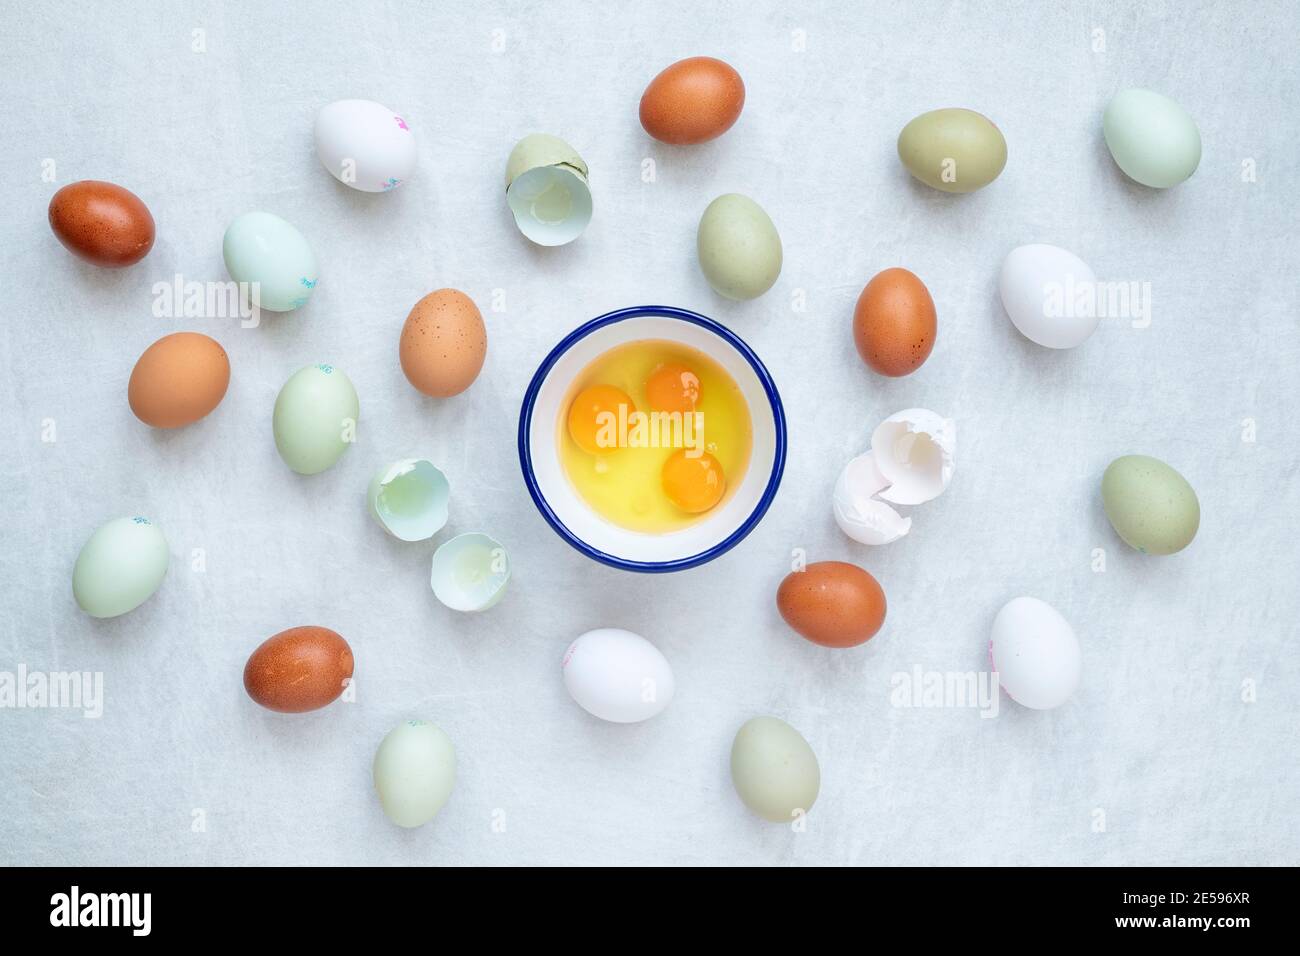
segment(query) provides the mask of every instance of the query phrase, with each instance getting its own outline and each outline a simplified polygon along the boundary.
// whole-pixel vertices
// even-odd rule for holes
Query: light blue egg
[[[1152,188],[1168,188],[1187,180],[1195,171],[1201,159],[1202,147],[1200,135],[1194,120],[1178,103],[1154,91],[1134,88],[1117,93],[1106,108],[1103,119],[1104,138],[1116,163],[1130,179]]]
[[[233,221],[226,231],[223,242],[223,254],[228,272],[236,282],[249,284],[248,299],[262,308],[278,312],[292,311],[307,303],[318,280],[316,261],[309,244],[299,230],[283,219],[268,212],[254,211],[243,214]]]

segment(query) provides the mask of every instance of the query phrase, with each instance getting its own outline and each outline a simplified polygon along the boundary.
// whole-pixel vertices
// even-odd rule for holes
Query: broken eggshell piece
[[[371,480],[367,495],[370,513],[386,532],[402,541],[419,541],[432,538],[448,521],[449,483],[444,474],[429,461],[422,459],[404,459],[385,466]]]
[[[883,545],[898,540],[911,530],[911,518],[901,516],[889,505],[875,497],[888,486],[871,453],[866,453],[851,460],[842,471],[836,483],[833,496],[834,517],[841,530],[853,540],[870,545]]]
[[[871,440],[871,455],[887,485],[877,496],[891,504],[914,505],[932,500],[943,492],[951,480],[955,463],[955,422],[924,409],[908,409],[892,415],[874,430]]]
[[[559,138],[546,134],[531,134],[518,142],[511,152],[506,169],[506,196],[517,225],[526,238],[542,246],[559,246],[573,241],[584,231],[592,216],[592,199],[588,183],[588,167],[572,147]]]
[[[505,549],[487,534],[472,532],[455,536],[438,547],[432,559],[431,587],[439,601],[453,610],[467,612],[486,610],[496,604],[504,594],[510,575],[509,561]]]

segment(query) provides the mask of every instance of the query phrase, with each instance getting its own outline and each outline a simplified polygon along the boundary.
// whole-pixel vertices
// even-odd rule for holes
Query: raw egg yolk
[[[700,399],[701,386],[698,376],[685,366],[674,363],[665,363],[656,368],[647,381],[647,397],[652,410],[666,412],[677,412],[688,413],[694,411]]]
[[[630,416],[635,409],[633,402],[623,391],[608,385],[594,385],[585,389],[578,394],[570,405],[567,420],[568,431],[573,440],[583,451],[595,455],[606,454],[618,450],[619,432],[618,424],[620,405],[626,406],[626,415]]]
[[[679,449],[668,458],[663,467],[661,478],[665,494],[679,509],[693,514],[707,511],[716,505],[722,498],[726,485],[723,469],[715,457],[705,451],[696,457],[687,457],[687,449]]]

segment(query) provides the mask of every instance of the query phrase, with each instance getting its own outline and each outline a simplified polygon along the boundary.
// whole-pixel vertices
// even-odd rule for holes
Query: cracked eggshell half
[[[370,513],[387,533],[403,541],[419,541],[429,539],[445,525],[448,519],[450,486],[444,474],[426,459],[403,459],[381,468],[372,479],[368,488],[367,497]]]
[[[571,146],[557,137],[538,133],[524,137],[513,148],[508,159],[505,179],[507,201],[519,229],[527,239],[542,246],[557,246],[567,244],[580,236],[590,222],[593,212],[587,165]]]
[[[993,623],[990,647],[990,660],[1001,685],[1016,702],[1031,709],[1044,710],[1058,707],[1071,697],[1079,685],[1081,676],[1081,655],[1079,643],[1071,625],[1055,608],[1038,598],[1022,596],[1011,600],[999,611]]]
[[[328,364],[319,364],[302,368],[289,378],[278,394],[273,411],[273,431],[277,449],[283,461],[295,472],[305,475],[317,474],[331,468],[353,443],[359,412],[358,398],[352,383],[340,369]]]
[[[1030,340],[1047,348],[1068,349],[1080,345],[1096,331],[1100,320],[1095,300],[1097,289],[1094,271],[1076,255],[1062,248],[1046,244],[1028,244],[1013,249],[1004,260],[999,279],[999,294],[1005,310],[1015,327]]]
[[[414,135],[404,119],[380,103],[362,99],[345,99],[328,104],[317,113],[314,132],[317,155],[321,163],[339,182],[356,190],[373,193],[390,191],[409,180],[417,166],[418,154]]]
[[[74,567],[72,584],[75,600],[84,612],[95,618],[109,618],[123,615],[139,606],[155,593],[164,579],[169,561],[169,549],[162,532],[145,517],[119,517],[103,525],[94,532],[80,551]]]
[[[837,524],[846,535],[860,543],[877,546],[891,543],[906,535],[911,530],[912,518],[901,516],[890,506],[876,497],[888,484],[877,467],[873,454],[867,453],[852,459],[842,471],[835,485],[833,497],[833,512]]]
[[[510,577],[510,566],[507,553],[500,543],[483,533],[471,532],[455,536],[438,547],[432,559],[431,587],[438,600],[450,609],[463,612],[476,612],[492,608],[503,596]]]
[[[907,409],[891,416],[874,429],[871,440],[871,452],[875,464],[888,486],[878,493],[878,497],[893,504],[914,505],[933,500],[947,488],[955,467],[955,422],[926,409]]]

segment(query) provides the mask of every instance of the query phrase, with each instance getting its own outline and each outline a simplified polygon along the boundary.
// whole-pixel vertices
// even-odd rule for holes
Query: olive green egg
[[[1116,163],[1129,178],[1150,188],[1168,188],[1187,180],[1198,167],[1202,152],[1201,138],[1194,120],[1178,103],[1154,91],[1134,88],[1118,92],[1107,106],[1103,118],[1104,139]]]
[[[1127,544],[1145,554],[1166,555],[1180,551],[1192,541],[1199,527],[1200,509],[1196,494],[1184,477],[1169,465],[1155,458],[1143,455],[1127,455],[1116,459],[1107,467],[1102,480],[1102,498],[1106,515],[1117,533]]]
[[[734,740],[730,760],[731,774],[736,791],[748,808],[767,821],[788,823],[810,810],[818,795],[820,786],[820,769],[815,753],[800,733],[784,721],[772,716],[759,716],[747,721],[739,730]]]
[[[711,287],[720,295],[735,300],[754,299],[770,289],[780,274],[783,258],[782,244],[774,224],[762,208],[750,198],[739,194],[725,194],[710,203],[700,220],[697,236],[697,249],[700,266]]]
[[[921,114],[907,124],[899,135],[897,147],[900,160],[912,176],[935,189],[951,193],[969,193],[988,185],[1002,172],[1007,160],[1007,147],[1005,139],[997,126],[980,113],[960,108],[944,108]]]

